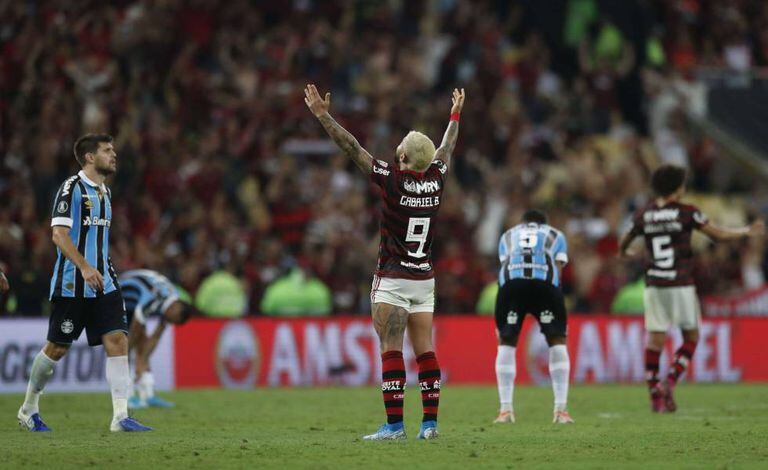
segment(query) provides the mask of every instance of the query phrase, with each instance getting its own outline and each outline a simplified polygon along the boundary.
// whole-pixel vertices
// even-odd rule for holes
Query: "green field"
[[[176,409],[138,411],[136,417],[157,430],[146,434],[112,434],[107,431],[111,413],[108,394],[49,394],[41,397],[42,415],[55,432],[35,434],[20,431],[14,420],[22,395],[0,395],[0,411],[4,417],[0,431],[0,468],[67,468],[129,466],[184,468],[464,468],[471,466],[499,468],[661,468],[767,468],[768,460],[768,385],[683,385],[678,388],[679,412],[668,415],[651,415],[642,386],[580,386],[571,388],[570,410],[577,424],[556,426],[551,424],[551,389],[518,386],[515,397],[517,425],[491,425],[496,409],[496,390],[490,387],[445,387],[441,400],[440,439],[426,442],[416,440],[422,407],[412,386],[406,400],[407,441],[363,442],[360,435],[374,431],[383,420],[383,407],[376,389],[273,389],[249,391],[183,391],[161,395],[177,402]]]

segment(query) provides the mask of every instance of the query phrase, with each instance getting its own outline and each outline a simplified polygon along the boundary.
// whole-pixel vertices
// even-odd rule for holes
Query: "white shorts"
[[[671,327],[678,327],[684,330],[698,329],[701,317],[700,305],[694,286],[668,287],[658,287],[646,286],[644,294],[645,318],[645,326],[647,331],[656,332],[666,332]]]
[[[371,303],[384,303],[404,308],[410,313],[423,312],[434,312],[434,300],[435,282],[434,278],[425,280],[412,280],[374,276],[372,285],[371,296]]]

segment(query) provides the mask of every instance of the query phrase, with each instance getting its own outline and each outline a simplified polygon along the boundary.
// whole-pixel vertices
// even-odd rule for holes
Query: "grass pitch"
[[[678,389],[679,412],[667,415],[652,415],[642,386],[572,386],[569,408],[577,424],[562,426],[551,425],[551,389],[519,386],[515,392],[517,425],[491,425],[497,405],[496,388],[449,386],[443,390],[440,412],[440,439],[433,441],[416,441],[421,411],[418,391],[410,386],[406,398],[407,442],[364,442],[359,437],[375,430],[385,417],[379,391],[374,388],[268,389],[249,391],[188,391],[160,394],[178,404],[174,410],[139,410],[134,416],[157,430],[142,434],[113,434],[107,431],[112,408],[108,394],[49,394],[41,397],[42,415],[55,432],[46,435],[21,432],[14,421],[22,395],[0,395],[0,468],[81,468],[85,467],[180,468],[470,468],[765,468],[768,464],[768,385],[681,385]]]

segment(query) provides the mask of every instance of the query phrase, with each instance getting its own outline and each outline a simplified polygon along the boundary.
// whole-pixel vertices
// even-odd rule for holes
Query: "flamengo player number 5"
[[[669,246],[671,242],[671,238],[668,234],[664,236],[659,236],[652,239],[653,256],[656,266],[663,269],[668,269],[674,267],[674,249]]]
[[[412,257],[417,258],[422,258],[426,256],[423,250],[426,242],[430,225],[430,218],[422,218],[410,217],[409,221],[407,233],[405,240],[407,242],[418,242],[420,247],[414,252],[408,251],[407,254]]]

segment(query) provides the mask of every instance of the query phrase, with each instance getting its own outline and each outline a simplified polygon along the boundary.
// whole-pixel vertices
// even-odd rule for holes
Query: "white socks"
[[[516,371],[515,347],[503,345],[498,345],[495,367],[500,404],[500,412],[512,411],[512,406],[514,383]]]
[[[569,381],[570,363],[568,351],[565,345],[556,345],[549,348],[549,371],[554,395],[555,411],[565,411],[566,409]]]
[[[147,371],[142,374],[137,383],[136,389],[137,389],[140,400],[143,402],[154,397],[154,378],[151,372]]]
[[[57,362],[50,358],[41,350],[36,356],[32,364],[27,390],[24,403],[21,410],[27,415],[31,415],[39,412],[39,397],[48,381],[52,375]]]
[[[128,417],[128,395],[130,387],[130,374],[129,370],[128,355],[123,356],[107,357],[106,362],[106,378],[110,385],[113,404],[113,421],[118,421]]]

